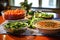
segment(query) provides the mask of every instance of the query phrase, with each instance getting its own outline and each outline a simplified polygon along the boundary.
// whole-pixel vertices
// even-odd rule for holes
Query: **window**
[[[49,8],[56,8],[56,0],[42,0],[42,7]]]
[[[28,3],[33,3],[32,6],[33,7],[39,7],[39,1],[37,0],[28,0]],[[14,2],[14,6],[20,6],[20,2],[24,2],[24,0],[15,0]]]
[[[39,7],[39,0],[28,0],[28,3],[32,3],[32,7]]]
[[[24,2],[24,0],[14,0],[14,6],[20,6],[20,2]]]
[[[48,8],[56,8],[56,4],[57,0],[28,0],[28,3],[33,3],[32,6],[33,7],[37,7]],[[14,1],[12,0],[10,1],[12,2],[13,1],[13,3],[10,4],[12,5],[14,3],[13,7],[14,6],[20,6],[20,2],[24,2],[24,0],[14,0]]]

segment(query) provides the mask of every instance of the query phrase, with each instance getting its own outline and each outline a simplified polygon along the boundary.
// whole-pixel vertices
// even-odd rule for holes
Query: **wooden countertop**
[[[0,40],[60,40],[60,37],[54,37],[42,36],[23,36],[15,37],[17,36],[8,35],[0,34]],[[5,19],[4,21],[1,15],[0,17],[0,24],[5,21]],[[60,18],[60,14],[58,14],[57,13],[56,18]]]

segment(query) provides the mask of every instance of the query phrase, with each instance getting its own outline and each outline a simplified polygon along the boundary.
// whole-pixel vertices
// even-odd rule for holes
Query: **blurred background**
[[[60,12],[60,0],[28,0],[28,3],[33,3],[31,9],[35,11],[36,10],[38,10],[46,12],[51,12],[60,13],[59,10]],[[24,2],[24,0],[0,0],[0,14],[1,16],[1,11],[5,10],[12,9],[20,8],[20,2]]]

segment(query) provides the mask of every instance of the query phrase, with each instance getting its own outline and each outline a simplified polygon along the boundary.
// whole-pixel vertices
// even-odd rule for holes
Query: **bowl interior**
[[[46,29],[46,30],[55,30],[55,29],[60,29],[60,21],[57,21],[57,20],[41,20],[41,21],[37,21],[37,22],[35,22],[35,27],[40,29]],[[46,23],[46,22],[48,22]],[[44,23],[43,22],[44,22]],[[43,23],[43,24],[42,23]]]

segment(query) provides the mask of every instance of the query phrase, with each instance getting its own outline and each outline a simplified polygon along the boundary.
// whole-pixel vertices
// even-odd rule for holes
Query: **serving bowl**
[[[8,20],[13,20],[24,19],[26,14],[26,11],[24,10],[18,9],[14,9],[16,10],[6,10],[1,12],[3,17],[3,19]]]
[[[25,24],[26,20],[6,20],[6,22],[2,24],[2,25],[4,29],[8,34],[12,34],[17,36],[22,34],[26,31],[28,24],[26,22]]]
[[[60,21],[54,20],[40,20],[42,21],[38,21],[35,23],[35,27],[39,29],[39,33],[40,32],[43,34],[55,34],[59,32],[60,32]]]

